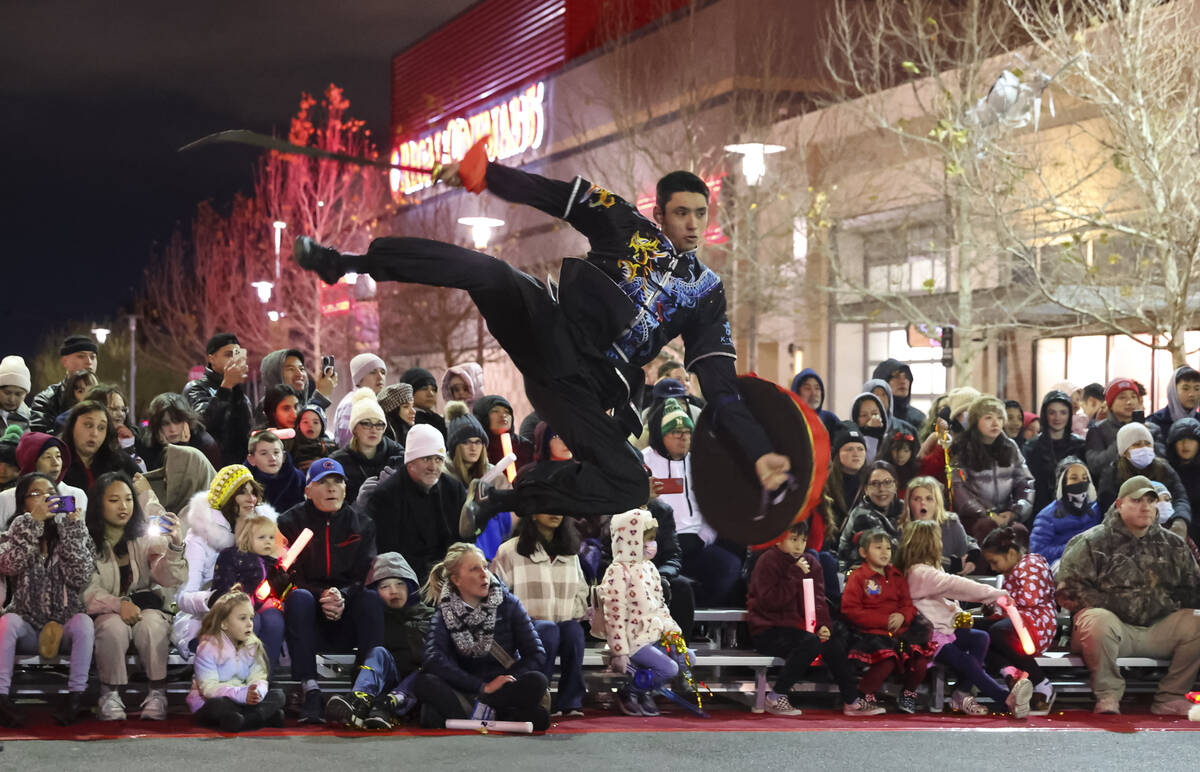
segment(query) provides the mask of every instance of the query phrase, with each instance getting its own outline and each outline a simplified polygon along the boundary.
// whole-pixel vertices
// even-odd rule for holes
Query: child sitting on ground
[[[285,699],[282,690],[268,688],[267,660],[260,641],[253,633],[254,612],[249,596],[239,587],[215,601],[202,623],[194,664],[194,680],[187,701],[198,723],[228,732],[252,731],[264,726],[283,727],[283,710]]]
[[[260,513],[241,518],[235,532],[235,544],[221,551],[215,562],[209,600],[210,605],[237,586],[248,588],[253,593],[262,582],[268,578],[285,548],[285,541],[272,517]],[[262,642],[272,673],[277,664],[282,647],[285,631],[281,597],[273,591],[263,602],[253,597],[252,602],[255,607],[254,630]]]
[[[269,430],[263,430],[251,436],[249,440],[246,465],[251,471],[254,477],[264,488],[266,501],[278,512],[284,512],[305,500],[305,475],[293,465],[290,457],[285,450],[283,442],[275,433]]]
[[[990,667],[1012,681],[1027,677],[1034,686],[1030,704],[1030,715],[1048,715],[1055,697],[1051,683],[1035,660],[1052,644],[1057,628],[1055,593],[1056,585],[1047,560],[1041,555],[1029,552],[1015,529],[1007,527],[992,531],[982,544],[982,554],[993,571],[1005,577],[1003,588],[1014,601],[1034,646],[1033,654],[1024,654],[1018,635],[1007,615],[1000,615],[985,628],[990,639],[987,660]]]
[[[624,714],[636,716],[658,716],[659,712],[654,702],[653,693],[671,681],[679,672],[679,663],[660,646],[665,636],[681,633],[678,625],[671,617],[664,599],[660,575],[652,560],[657,551],[657,522],[646,510],[636,509],[613,517],[610,523],[613,559],[603,578],[604,619],[611,656],[608,667],[615,673],[633,673],[641,668],[650,672],[648,685],[637,686],[632,678],[618,690],[618,706]]]
[[[389,730],[416,705],[413,686],[424,657],[425,640],[428,634],[433,609],[421,602],[416,574],[400,553],[388,552],[376,556],[364,585],[376,590],[384,604],[384,645],[370,650],[361,666],[350,693],[336,695],[326,704],[325,717],[327,723],[377,731]]]
[[[1006,690],[985,671],[984,662],[988,644],[987,633],[972,628],[970,615],[963,612],[957,601],[987,603],[1009,598],[1006,592],[941,570],[942,550],[940,526],[931,520],[907,523],[903,528],[899,565],[904,569],[914,604],[933,626],[933,643],[938,647],[934,659],[950,668],[989,698],[995,706],[1004,705],[1018,719],[1027,718],[1032,687],[1027,678],[1014,679],[1010,690]],[[977,702],[968,690],[955,687],[950,702],[952,709],[971,715],[985,715],[990,711]]]
[[[848,657],[867,663],[868,669],[859,682],[858,687],[868,707],[878,707],[876,695],[886,678],[895,671],[899,674],[903,690],[896,703],[900,711],[909,714],[916,712],[917,689],[924,677],[934,650],[930,643],[930,626],[913,604],[904,575],[891,562],[892,542],[882,529],[869,529],[858,536],[859,553],[864,562],[850,573],[842,597],[842,615],[853,631]]]
[[[808,520],[793,524],[778,545],[765,550],[755,564],[749,583],[747,599],[747,619],[755,648],[762,654],[785,658],[785,663],[776,678],[773,691],[767,693],[766,712],[778,715],[801,715],[801,711],[791,705],[788,694],[793,684],[805,674],[818,654],[834,676],[842,695],[845,715],[875,715],[886,711],[877,705],[868,705],[859,692],[848,661],[844,635],[834,635],[824,588],[823,572],[816,551],[806,550],[809,528]],[[807,632],[803,583],[806,578],[813,581],[815,632]]]

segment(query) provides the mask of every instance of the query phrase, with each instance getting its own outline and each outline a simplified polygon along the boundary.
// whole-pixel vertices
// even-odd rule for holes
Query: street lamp
[[[283,230],[287,227],[285,222],[281,220],[277,220],[272,223],[274,231],[275,270],[275,280],[278,281],[280,277],[280,260],[281,242]]]
[[[766,171],[765,160],[766,155],[781,152],[786,149],[784,146],[757,142],[731,144],[724,147],[725,151],[742,155],[742,171],[748,185],[754,187],[760,182]]]
[[[92,333],[100,344],[104,344],[111,331],[110,329],[101,327],[96,327],[91,330]]]
[[[459,217],[458,223],[470,227],[474,245],[477,250],[483,250],[487,248],[493,229],[505,225],[504,220],[483,216],[472,216],[468,217]]]
[[[264,304],[270,301],[274,283],[270,281],[259,281],[251,282],[251,286],[255,288],[260,301]]]

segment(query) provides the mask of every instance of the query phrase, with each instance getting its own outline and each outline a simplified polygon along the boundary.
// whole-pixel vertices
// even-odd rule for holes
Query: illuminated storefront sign
[[[545,130],[545,83],[537,82],[497,104],[469,115],[449,120],[442,128],[417,138],[401,142],[392,150],[391,163],[431,169],[435,162],[446,163],[460,161],[470,146],[483,136],[489,135],[489,155],[492,160],[503,160],[541,146]],[[389,180],[394,197],[413,193],[431,185],[430,175],[392,169]]]
[[[709,224],[704,235],[706,244],[723,244],[728,242],[728,237],[723,233],[718,215],[718,206],[723,183],[723,174],[715,177],[711,177],[704,180],[709,189]],[[639,196],[636,200],[635,205],[639,212],[653,221],[653,210],[657,199],[653,192]]]

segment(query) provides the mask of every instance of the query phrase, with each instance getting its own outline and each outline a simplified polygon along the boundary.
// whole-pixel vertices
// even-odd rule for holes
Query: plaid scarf
[[[458,651],[465,656],[480,657],[488,654],[494,642],[494,634],[498,607],[504,601],[505,591],[502,583],[492,580],[487,597],[477,608],[471,608],[453,588],[449,581],[445,581],[440,594],[439,603],[447,629]]]

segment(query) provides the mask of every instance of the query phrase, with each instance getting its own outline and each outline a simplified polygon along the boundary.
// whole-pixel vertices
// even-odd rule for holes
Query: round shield
[[[753,376],[742,376],[737,380],[742,401],[767,435],[775,451],[790,458],[792,482],[779,491],[765,492],[754,469],[754,459],[743,458],[733,437],[727,435],[711,403],[703,410],[695,427],[691,451],[693,490],[705,519],[722,538],[757,548],[768,546],[779,541],[792,523],[808,518],[819,503],[828,470],[830,447],[828,434],[816,413],[796,395],[769,381]]]

